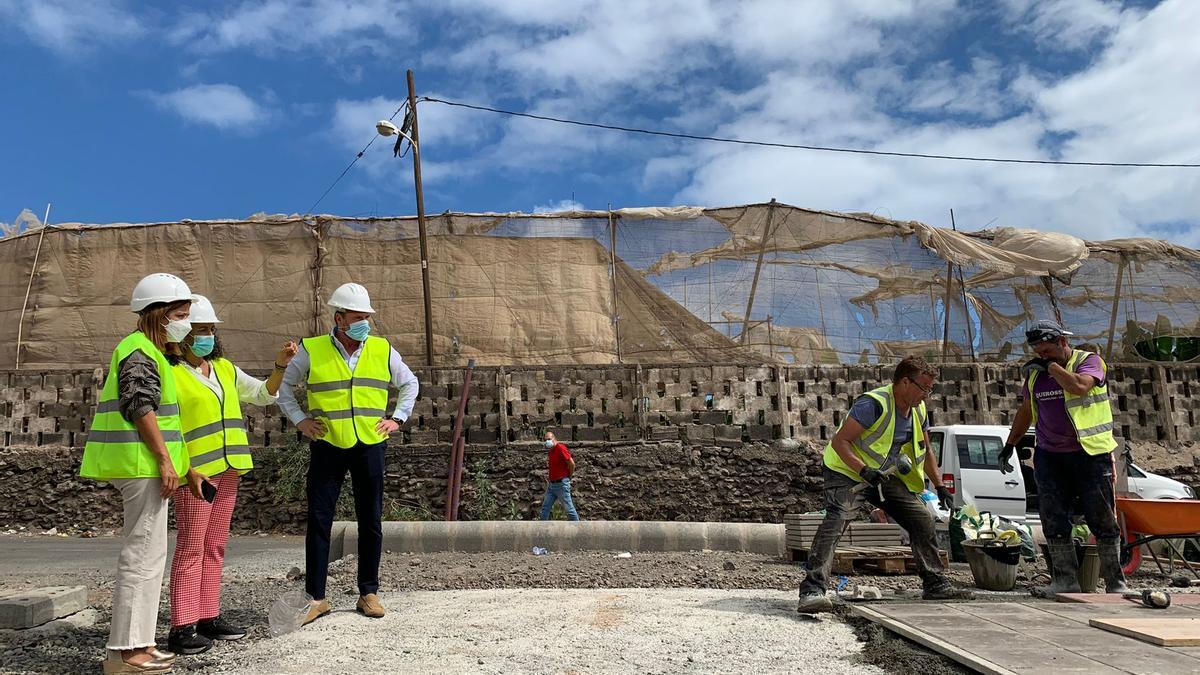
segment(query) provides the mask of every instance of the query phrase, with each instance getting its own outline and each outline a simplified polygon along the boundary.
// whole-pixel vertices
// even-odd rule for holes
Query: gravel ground
[[[303,566],[303,545],[298,540],[294,547],[253,552],[227,561],[224,591],[225,617],[250,629],[247,640],[221,645],[207,654],[180,660],[176,672],[301,672],[315,667],[331,673],[363,653],[390,669],[427,672],[571,672],[757,670],[763,672],[789,670],[801,655],[829,672],[873,672],[868,665],[879,664],[892,673],[964,673],[953,663],[865,622],[826,617],[813,621],[796,616],[793,602],[800,577],[799,566],[763,555],[718,552],[640,553],[616,559],[613,551],[539,555],[524,552],[404,554],[385,553],[381,572],[381,596],[392,611],[384,621],[369,621],[354,613],[356,560],[352,555],[331,565],[329,597],[339,611],[292,636],[272,641],[267,634],[266,610],[283,592],[303,587],[303,581],[287,573]],[[90,588],[91,610],[33,631],[0,631],[0,673],[58,673],[94,671],[104,650],[111,604],[112,562],[104,555],[90,571],[37,571],[0,563],[0,587],[13,590],[35,586],[85,584]],[[855,577],[851,583],[899,590],[920,588],[916,576]],[[959,584],[972,584],[967,566],[955,564],[950,574]],[[1028,597],[1020,591],[1010,594],[981,594],[981,599],[1000,601]],[[159,624],[164,633],[170,617],[165,584]],[[1133,581],[1140,586],[1161,586],[1162,577],[1141,575]],[[762,657],[743,654],[745,644],[761,643]],[[622,618],[611,627],[594,624],[608,614]],[[565,641],[567,649],[556,649],[546,636]]]
[[[715,552],[637,554],[615,559],[613,551],[539,555],[514,552],[485,553],[385,554],[381,570],[381,596],[393,612],[377,623],[354,614],[356,557],[351,556],[332,563],[328,597],[340,611],[291,636],[272,641],[267,634],[266,610],[282,592],[303,587],[303,579],[288,578],[293,567],[303,568],[303,546],[292,549],[260,552],[227,561],[223,608],[228,619],[250,628],[247,640],[221,645],[206,654],[180,660],[176,672],[299,672],[314,665],[310,660],[298,666],[281,655],[305,652],[313,642],[325,644],[312,654],[335,656],[320,669],[338,673],[336,661],[362,649],[400,670],[430,672],[542,672],[630,672],[693,672],[738,669],[749,657],[741,653],[754,636],[762,636],[761,655],[751,660],[760,672],[789,670],[788,661],[806,653],[828,672],[873,672],[850,625],[833,616],[810,622],[794,614],[794,594],[799,582],[798,566],[762,555]],[[92,611],[31,631],[0,631],[0,647],[5,653],[0,673],[56,673],[94,671],[103,651],[111,608],[112,571],[106,556],[91,571],[36,572],[0,566],[0,586],[9,589],[85,583],[89,588]],[[898,587],[918,587],[916,577],[858,577],[856,582]],[[539,641],[539,635],[565,640],[572,648],[560,652]],[[588,624],[607,613],[622,617],[611,629]],[[394,635],[421,645],[395,656],[389,650],[399,644]],[[165,583],[159,625],[165,630],[170,616]],[[480,637],[463,627],[482,625]],[[521,660],[531,653],[541,660]]]

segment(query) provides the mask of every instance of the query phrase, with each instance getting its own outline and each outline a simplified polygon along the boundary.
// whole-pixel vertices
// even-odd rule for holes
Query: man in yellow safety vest
[[[925,477],[931,481],[944,508],[951,508],[952,494],[943,486],[935,457],[926,451],[928,418],[924,400],[931,392],[938,371],[920,357],[905,357],[894,370],[892,384],[867,392],[853,402],[850,412],[823,453],[825,516],[814,537],[805,563],[806,577],[799,588],[798,612],[809,614],[832,610],[832,603],[825,594],[836,545],[848,521],[852,520],[864,499],[881,508],[908,532],[917,570],[922,580],[925,600],[964,599],[971,595],[953,587],[946,576],[936,544],[932,518],[918,495],[925,490]],[[898,471],[904,457],[912,467],[907,473]]]
[[[386,613],[378,597],[378,574],[382,545],[381,523],[387,438],[401,427],[411,413],[420,384],[395,349],[382,337],[370,336],[370,317],[374,313],[367,290],[357,283],[344,283],[334,291],[327,305],[334,307],[334,327],[329,334],[303,339],[300,351],[287,366],[279,392],[278,405],[310,443],[311,455],[306,487],[308,506],[306,545],[306,590],[314,600],[305,624],[332,611],[326,593],[331,529],[337,500],[347,471],[351,474],[358,527],[358,612],[376,619]],[[307,413],[298,404],[292,388],[305,385],[307,392]],[[398,400],[390,416],[387,409],[389,387],[398,390]]]
[[[1081,591],[1077,578],[1078,560],[1071,534],[1071,508],[1080,510],[1097,542],[1101,575],[1105,580],[1107,593],[1127,591],[1120,560],[1120,529],[1116,519],[1113,450],[1118,446],[1113,434],[1113,417],[1108,393],[1107,366],[1099,355],[1070,347],[1066,338],[1073,335],[1055,321],[1037,321],[1026,333],[1027,341],[1037,356],[1023,366],[1022,403],[1016,414],[999,462],[1003,472],[1011,471],[1010,459],[1031,424],[1035,429],[1034,474],[1037,479],[1041,524],[1048,548],[1052,578],[1051,585],[1034,589],[1034,595],[1044,596]]]

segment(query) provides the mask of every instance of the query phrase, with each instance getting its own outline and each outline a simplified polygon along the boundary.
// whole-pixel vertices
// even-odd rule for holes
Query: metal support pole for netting
[[[743,327],[740,339],[740,344],[745,344],[751,315],[764,257],[765,251],[771,232],[773,217],[776,203],[776,199],[772,197],[767,208],[767,215],[757,259],[756,267],[752,282],[746,310],[743,320]]]
[[[457,520],[463,465],[465,457],[465,443],[463,437],[465,433],[465,417],[475,363],[474,359],[469,359],[467,367],[463,374],[463,381],[460,393],[458,408],[452,435],[450,462],[448,476],[445,521]]]
[[[620,320],[618,300],[618,284],[616,262],[616,235],[614,214],[609,203],[608,214],[610,241],[610,269],[612,304],[613,310],[612,321],[616,346],[616,354],[618,364],[622,363],[622,358],[620,334]]]
[[[961,266],[957,266],[959,279],[963,298],[965,318],[966,322],[968,338],[968,343],[970,350],[970,354],[972,363],[976,362],[976,357],[974,343],[973,328],[971,314],[969,310],[968,298]],[[952,230],[957,232],[953,209],[949,209],[952,223]]]

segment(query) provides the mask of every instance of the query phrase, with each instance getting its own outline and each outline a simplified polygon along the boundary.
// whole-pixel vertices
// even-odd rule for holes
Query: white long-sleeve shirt
[[[277,396],[269,393],[266,386],[266,381],[255,378],[247,374],[235,365],[235,372],[236,376],[235,385],[240,403],[262,406],[266,406],[276,402]],[[195,378],[215,393],[219,400],[223,403],[223,392],[214,369],[209,368],[209,375],[204,375],[200,369],[185,361],[184,365]]]
[[[310,366],[310,357],[301,342],[301,347],[286,369],[278,394],[277,405],[294,425],[307,418],[307,414],[301,407],[292,388],[306,384]],[[392,346],[389,357],[389,369],[391,376],[391,385],[399,391],[395,409],[391,417],[401,423],[405,422],[411,414],[419,389],[419,383],[417,378],[403,361],[401,355]],[[331,330],[329,336],[338,352],[346,360],[349,371],[354,372],[361,350],[361,342],[353,353],[349,353]]]

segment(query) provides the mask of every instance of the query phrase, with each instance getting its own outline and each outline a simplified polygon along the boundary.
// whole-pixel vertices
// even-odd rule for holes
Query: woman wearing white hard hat
[[[181,428],[176,381],[166,355],[179,353],[179,343],[190,333],[189,310],[195,297],[183,280],[173,275],[160,273],[146,276],[134,288],[130,307],[138,316],[137,329],[122,340],[114,350],[84,451],[80,475],[112,484],[121,494],[123,510],[123,540],[114,587],[111,627],[103,669],[105,673],[162,673],[171,671],[175,654],[156,650],[156,625],[161,586],[167,554],[168,498],[177,490],[189,464]]]
[[[209,650],[214,640],[236,640],[246,636],[246,631],[227,622],[220,614],[220,596],[223,561],[240,477],[253,468],[241,403],[264,406],[274,403],[286,367],[298,350],[296,343],[286,342],[278,353],[272,375],[265,381],[249,376],[225,357],[216,325],[221,323],[207,297],[197,295],[191,311],[192,333],[181,342],[182,355],[167,357],[173,366],[179,397],[182,431],[190,461],[188,484],[201,486],[199,497],[183,486],[175,494],[176,523],[178,532],[170,576],[171,604],[171,628],[167,647],[177,653],[196,654]]]

